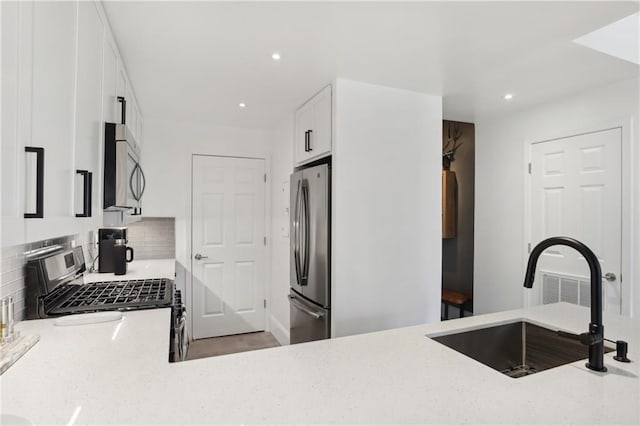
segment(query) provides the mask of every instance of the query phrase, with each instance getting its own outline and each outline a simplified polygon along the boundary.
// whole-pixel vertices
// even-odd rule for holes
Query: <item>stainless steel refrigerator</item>
[[[290,230],[290,344],[330,338],[331,311],[330,300],[330,169],[327,163],[296,171],[291,175]]]

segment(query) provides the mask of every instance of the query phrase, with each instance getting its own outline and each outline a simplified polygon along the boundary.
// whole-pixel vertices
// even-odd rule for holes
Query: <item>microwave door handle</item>
[[[133,197],[136,201],[140,201],[137,193],[133,185],[133,180],[136,175],[137,170],[139,166],[137,163],[136,163],[130,176],[129,181],[129,187],[131,191],[131,193]]]
[[[299,251],[300,249],[299,245],[300,225],[299,215],[300,211],[300,197],[301,181],[298,181],[296,196],[294,207],[293,226],[294,235],[293,236],[294,261],[296,276],[297,284],[302,286],[301,278],[300,263],[299,261],[300,255]]]
[[[138,169],[142,183],[142,187],[140,191],[138,201],[140,201],[145,191],[146,187],[146,178],[143,171],[142,167],[138,164]]]

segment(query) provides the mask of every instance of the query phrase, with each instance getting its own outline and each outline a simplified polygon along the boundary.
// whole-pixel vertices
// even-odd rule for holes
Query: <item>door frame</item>
[[[271,262],[272,258],[271,213],[271,193],[270,182],[271,159],[269,155],[262,156],[243,153],[215,154],[192,152],[187,155],[188,168],[187,181],[187,212],[185,232],[186,253],[188,257],[185,284],[185,289],[187,293],[184,298],[187,311],[187,328],[189,341],[193,341],[193,308],[194,304],[193,297],[193,243],[192,239],[193,233],[193,184],[194,160],[195,156],[260,160],[264,160],[264,172],[266,176],[264,199],[264,232],[266,239],[266,244],[264,248],[264,297],[266,301],[266,306],[264,310],[264,316],[265,332],[271,332]]]
[[[633,283],[638,279],[634,275],[632,259],[634,258],[632,231],[639,223],[633,223],[633,194],[634,188],[632,164],[633,160],[632,140],[634,135],[633,116],[627,116],[606,120],[592,124],[555,131],[542,137],[528,138],[523,141],[524,146],[523,165],[523,177],[524,209],[522,257],[522,274],[523,278],[529,256],[528,245],[531,240],[531,176],[528,171],[528,165],[532,159],[532,146],[536,144],[613,129],[620,128],[622,136],[621,141],[621,196],[622,200],[621,211],[621,269],[620,273],[621,301],[621,315],[627,317],[631,315],[632,298],[634,294]],[[523,286],[522,293],[522,303],[524,307],[532,307],[531,292],[525,291]]]

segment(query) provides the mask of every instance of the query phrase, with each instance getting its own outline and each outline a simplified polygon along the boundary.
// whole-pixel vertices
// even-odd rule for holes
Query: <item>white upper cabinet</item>
[[[312,112],[311,104],[307,103],[297,110],[295,116],[295,127],[294,150],[295,161],[296,165],[303,163],[310,157],[307,146],[308,142],[308,132],[312,124]]]
[[[126,117],[128,129],[133,135],[134,139],[138,138],[136,132],[137,128],[137,113],[135,104],[133,100],[133,97],[128,89],[126,94],[127,104],[127,117]]]
[[[136,136],[136,140],[138,144],[140,149],[142,150],[143,138],[143,118],[136,104]]]
[[[141,131],[140,129],[141,115],[132,90],[132,88],[121,59],[118,63],[118,67],[116,83],[116,97],[123,97],[126,101],[125,119],[128,131],[133,137],[137,148],[139,148]],[[117,110],[118,114],[115,122],[120,123],[122,119],[122,104],[118,103]]]
[[[127,95],[127,81],[125,71],[122,63],[119,58],[117,65],[116,80],[116,96],[126,99]],[[117,105],[117,112],[116,123],[121,123],[122,111],[123,105],[118,102]]]
[[[296,166],[313,161],[331,154],[332,122],[332,89],[330,84],[317,94],[296,111],[295,122],[294,157]]]
[[[74,132],[76,61],[77,2],[33,2],[32,36],[32,73],[31,122],[31,141],[24,141],[27,146],[44,148],[44,186],[39,188],[36,183],[38,172],[31,161],[26,160],[25,213],[34,213],[35,205],[32,201],[40,193],[43,198],[43,218],[29,218],[25,226],[27,242],[52,237],[57,233],[64,235],[73,231],[75,171],[74,162]]]
[[[108,122],[115,123],[120,121],[119,112],[119,108],[117,98],[117,80],[119,75],[118,70],[118,54],[115,45],[109,37],[106,37],[104,48],[103,73],[103,121]]]
[[[80,2],[78,14],[78,50],[76,92],[76,107],[75,164],[76,170],[85,171],[92,174],[91,182],[85,178],[84,173],[76,173],[75,210],[76,215],[90,215],[91,219],[82,219],[94,221],[96,226],[100,225],[101,209],[99,183],[99,176],[101,172],[102,148],[102,143],[104,128],[102,110],[104,106],[102,101],[103,77],[103,62],[104,36],[104,25],[95,3],[91,2]],[[85,185],[90,186],[90,195],[85,192]],[[90,207],[85,204],[91,201]]]
[[[2,247],[75,234],[97,228],[102,224],[103,210],[102,200],[105,122],[120,122],[119,95],[127,98],[131,132],[140,138],[142,119],[123,64],[100,2],[91,1],[44,2],[40,1],[0,2],[2,23],[2,61],[2,154],[1,158],[2,188]],[[76,171],[91,172],[91,185],[85,175]]]
[[[0,2],[1,12],[1,51],[2,55],[0,77],[1,75],[1,155],[2,163],[0,169],[2,177],[1,205],[2,209],[2,246],[19,244],[23,242],[25,237],[24,217],[23,180],[18,177],[24,175],[25,154],[24,149],[24,138],[30,139],[30,125],[25,126],[19,118],[29,105],[23,101],[30,98],[30,64],[24,69],[26,59],[31,59],[19,54],[22,44],[31,45],[28,39],[21,31],[21,19],[30,18],[31,6],[15,2]],[[6,183],[13,182],[12,186]]]

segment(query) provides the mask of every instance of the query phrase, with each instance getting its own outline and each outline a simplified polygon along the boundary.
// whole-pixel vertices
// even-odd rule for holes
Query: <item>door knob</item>
[[[208,258],[208,256],[204,256],[199,253],[198,253],[193,257],[197,260],[200,260],[206,258]]]
[[[606,280],[607,281],[611,282],[616,281],[617,278],[615,273],[607,272],[602,278]]]

